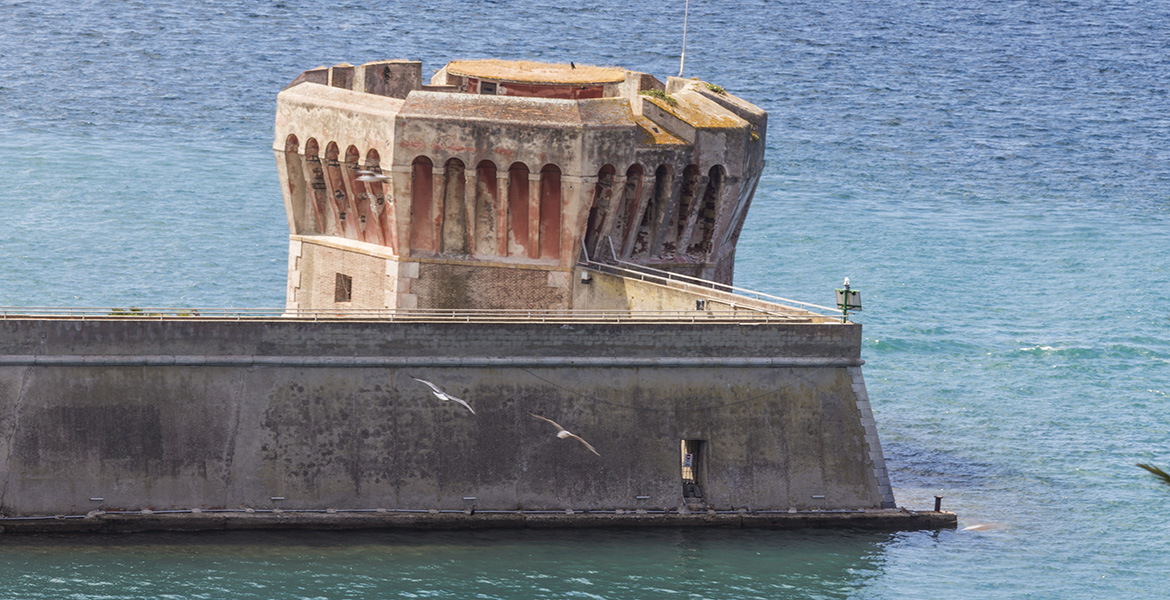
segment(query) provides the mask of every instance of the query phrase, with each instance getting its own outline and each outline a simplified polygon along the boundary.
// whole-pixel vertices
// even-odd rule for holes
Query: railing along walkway
[[[198,308],[154,307],[109,308],[105,307],[0,307],[0,320],[55,319],[60,320],[207,320],[258,321],[291,320],[312,321],[358,320],[388,322],[547,323],[708,322],[810,322],[809,315],[772,313],[748,308],[729,310],[701,311],[557,310],[445,310],[423,309],[341,309],[319,310],[268,308]]]
[[[684,290],[698,298],[716,302],[728,308],[703,307],[692,310],[674,310],[474,309],[445,310],[433,309],[381,309],[337,308],[327,309],[143,307],[0,307],[0,320],[35,319],[84,320],[175,320],[179,319],[253,321],[294,320],[310,321],[361,320],[385,322],[572,323],[672,322],[833,323],[841,321],[833,308],[798,301],[620,260],[616,256],[611,239],[607,237],[597,261],[589,258],[583,242],[578,266],[595,271]]]
[[[727,304],[736,309],[756,310],[776,315],[792,315],[796,313],[815,322],[840,322],[840,316],[836,314],[837,309],[781,297],[747,289],[625,261],[618,258],[611,237],[605,236],[596,260],[590,259],[583,239],[578,266],[602,272],[685,290],[703,298]]]

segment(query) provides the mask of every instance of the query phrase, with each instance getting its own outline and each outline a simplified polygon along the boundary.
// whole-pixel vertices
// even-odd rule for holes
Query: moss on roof
[[[698,128],[735,128],[748,126],[746,122],[716,103],[691,90],[682,90],[669,95],[677,101],[673,106],[666,101],[650,95],[642,95],[643,101],[648,101],[692,126]]]
[[[635,122],[640,128],[640,135],[637,143],[644,145],[686,145],[687,142],[671,134],[646,117],[637,114],[634,118]]]
[[[620,68],[583,65],[556,64],[531,61],[513,61],[493,59],[451,61],[446,68],[449,73],[498,81],[509,81],[531,83],[595,84],[620,82],[624,80],[626,71]]]

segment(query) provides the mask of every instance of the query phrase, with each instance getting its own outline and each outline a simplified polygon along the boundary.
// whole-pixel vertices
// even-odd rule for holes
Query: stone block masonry
[[[852,367],[859,365],[858,325],[489,323],[251,322],[124,320],[10,320],[0,324],[0,509],[5,517],[85,513],[91,510],[163,510],[177,508],[468,510],[654,510],[737,511],[878,510],[886,498],[879,481]],[[701,506],[683,498],[681,441],[701,441]],[[431,380],[475,407],[475,416],[453,403],[440,401],[411,377]],[[527,413],[549,417],[590,442],[602,455],[594,455]]]

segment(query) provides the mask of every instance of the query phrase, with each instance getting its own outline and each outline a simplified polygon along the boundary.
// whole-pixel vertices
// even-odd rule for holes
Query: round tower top
[[[615,83],[623,81],[626,75],[626,69],[585,65],[542,63],[531,61],[513,61],[493,59],[451,61],[447,66],[447,71],[452,74],[495,81],[547,84],[596,84]]]

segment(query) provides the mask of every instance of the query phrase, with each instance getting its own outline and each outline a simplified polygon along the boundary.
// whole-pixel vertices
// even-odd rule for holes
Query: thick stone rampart
[[[859,370],[860,325],[853,324],[695,323],[422,323],[199,320],[195,319],[39,320],[0,320],[0,511],[5,517],[85,513],[92,510],[251,508],[260,509],[573,510],[690,508],[700,510],[874,509],[892,505]],[[681,441],[699,442],[692,467],[703,497],[683,500]],[[411,376],[429,380],[469,402],[476,414],[437,397]],[[592,443],[600,457],[573,439],[556,439],[554,427],[528,414],[550,418]]]

